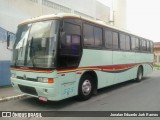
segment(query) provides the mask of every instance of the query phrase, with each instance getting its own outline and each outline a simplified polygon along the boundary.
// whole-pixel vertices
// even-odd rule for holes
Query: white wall
[[[16,32],[17,26],[20,22],[26,19],[42,15],[47,14],[52,14],[61,12],[65,12],[60,8],[59,10],[45,5],[42,5],[42,1],[44,0],[0,0],[0,26],[5,29],[14,33]],[[49,0],[51,1],[61,5],[72,9],[71,13],[72,12],[77,11],[85,14],[94,18],[95,18],[96,14],[96,0],[79,0],[81,1],[75,0],[70,0],[68,3],[68,0]],[[33,2],[33,1],[37,1],[38,2]]]
[[[114,25],[118,27],[123,29],[127,29],[127,25],[126,14],[126,10],[127,0],[113,0],[113,4],[114,18]]]
[[[110,8],[100,3],[95,0],[49,0],[56,3],[60,5],[60,7],[52,7],[45,5],[41,5],[47,0],[0,0],[0,26],[8,31],[15,33],[16,33],[17,27],[20,22],[26,19],[46,14],[51,14],[55,13],[64,12],[63,6],[70,9],[72,13],[80,12],[79,14],[88,16],[94,19],[101,19],[106,22],[109,22],[109,12]],[[113,0],[114,6],[113,5],[114,11],[114,25],[119,27],[122,28],[126,28],[126,0]],[[0,60],[5,59],[10,59],[11,57],[11,52],[6,49],[6,43],[0,43]],[[107,5],[110,6],[112,5]]]
[[[65,12],[63,10],[63,6],[68,7],[66,8],[73,9],[69,12],[74,12],[79,11],[77,12],[83,13],[95,19],[96,17],[96,0],[69,0],[71,1],[65,0],[49,0],[51,1],[61,5],[62,7],[57,8],[57,6],[56,5],[56,9],[43,4],[42,6],[42,1],[44,2],[45,0],[0,0],[0,26],[8,31],[15,33],[16,33],[17,27],[19,23],[26,19],[42,15],[47,14],[52,14],[61,12]],[[11,58],[11,51],[5,48],[7,47],[6,42],[2,42],[4,43],[0,43],[0,60],[10,60]]]
[[[0,0],[0,27],[1,27],[11,32],[15,33],[17,28],[17,25],[22,21],[28,18],[35,17],[33,16],[41,15],[40,8],[39,9],[38,4],[34,3],[29,0]]]
[[[110,8],[107,6],[97,1],[96,4],[96,19],[99,19],[108,23],[110,19]]]
[[[16,27],[18,23],[28,18],[29,18],[46,14],[51,14],[55,13],[64,12],[62,9],[58,10],[57,8],[55,9],[46,5],[42,5],[42,1],[44,0],[0,0],[0,23],[1,27],[2,27],[12,32],[14,32],[16,31]],[[104,21],[108,21],[109,13],[109,7],[105,6],[106,5],[101,4],[95,0],[68,0],[49,0],[51,1],[58,4],[66,7],[71,9],[71,12],[76,13],[76,11],[87,15],[95,19],[97,19],[95,18],[101,19]],[[12,23],[10,22],[11,20],[12,22]],[[32,2],[35,1],[37,2]]]
[[[56,3],[60,4],[73,9],[74,10],[84,13],[90,16],[95,17],[96,15],[96,0],[50,0]]]

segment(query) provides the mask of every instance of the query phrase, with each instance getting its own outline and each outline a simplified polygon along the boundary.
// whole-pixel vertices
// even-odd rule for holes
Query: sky
[[[155,42],[160,42],[160,0],[126,0],[127,2],[126,15],[127,23],[127,30],[128,30],[134,33],[138,33],[137,34],[149,39],[153,40]],[[111,5],[112,1],[113,0],[97,0],[105,4],[107,4]]]
[[[156,42],[160,41],[160,0],[127,0],[127,29],[131,31],[135,32],[139,34]]]

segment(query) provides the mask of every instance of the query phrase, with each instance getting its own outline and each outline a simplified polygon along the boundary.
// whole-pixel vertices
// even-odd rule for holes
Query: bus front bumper
[[[11,78],[11,82],[13,87],[18,91],[22,93],[28,94],[28,95],[39,98],[39,99],[43,98],[42,99],[46,98],[46,100],[56,101],[60,100],[60,99],[57,93],[58,90],[56,90],[56,85],[53,85],[56,83],[46,83],[36,82],[24,80],[19,79],[15,78]]]

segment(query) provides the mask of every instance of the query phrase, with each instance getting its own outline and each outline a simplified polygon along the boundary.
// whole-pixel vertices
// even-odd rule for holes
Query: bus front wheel
[[[140,82],[142,80],[143,76],[143,71],[142,67],[139,67],[137,72],[137,76],[136,81]]]
[[[91,99],[91,97],[93,93],[94,88],[92,78],[90,75],[86,74],[87,75],[82,76],[82,78],[80,79],[78,91],[78,96],[77,96],[79,100],[88,100],[90,97]]]

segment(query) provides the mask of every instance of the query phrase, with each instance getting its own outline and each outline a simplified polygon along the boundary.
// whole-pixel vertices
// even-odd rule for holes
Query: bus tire
[[[136,81],[139,82],[142,80],[143,76],[143,71],[142,67],[139,67],[137,72],[137,76]]]
[[[80,80],[78,88],[78,97],[77,95],[78,100],[81,100],[82,101],[90,99],[93,94],[94,87],[93,83],[92,78],[90,75],[86,74],[85,76],[84,74]]]

